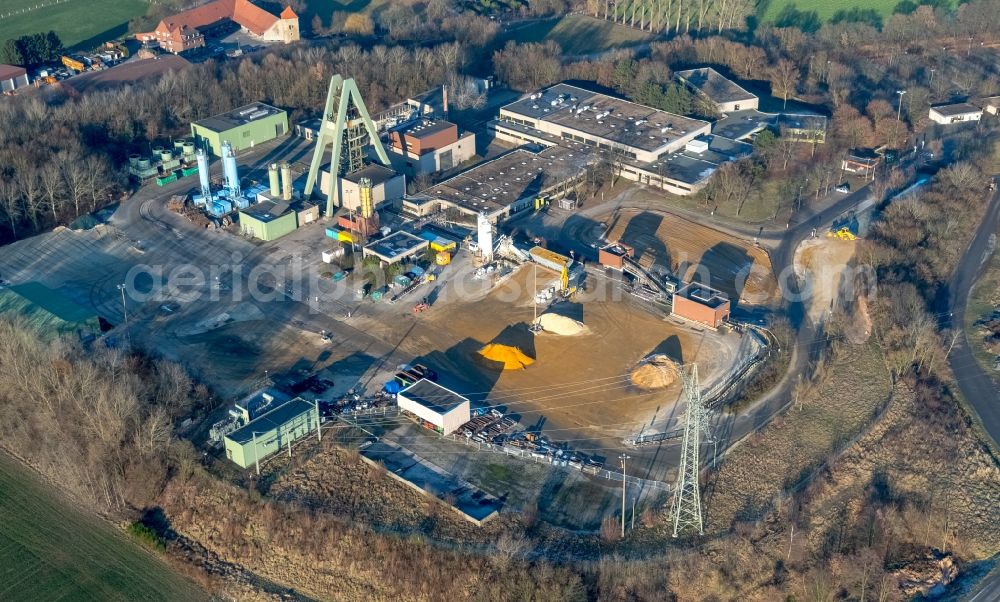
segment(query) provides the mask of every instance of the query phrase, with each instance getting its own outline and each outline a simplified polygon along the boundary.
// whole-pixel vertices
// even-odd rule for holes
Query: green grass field
[[[35,8],[30,7],[47,4],[53,0],[1,0],[0,9],[0,42],[24,35],[52,30],[56,31],[67,48],[78,46],[85,50],[92,48],[105,41],[123,36],[127,33],[128,21],[132,18],[146,13],[149,3],[145,0],[69,0],[63,3]],[[3,16],[12,12],[16,13],[24,8],[31,8],[26,13]]]
[[[875,10],[884,18],[892,13],[899,0],[768,0],[762,14],[764,22],[773,22],[786,5],[792,5],[800,11],[815,11],[821,21],[826,22],[840,10],[848,11],[855,8],[864,10],[869,9]]]
[[[196,587],[153,556],[100,519],[82,513],[60,498],[58,493],[8,455],[0,452],[0,591],[0,601],[73,600],[167,600],[190,601],[208,599]]]
[[[614,48],[631,46],[649,40],[650,34],[625,26],[586,16],[573,14],[564,17],[540,20],[506,33],[503,39],[521,42],[536,42],[552,40],[559,44],[565,54],[580,55],[601,52]]]

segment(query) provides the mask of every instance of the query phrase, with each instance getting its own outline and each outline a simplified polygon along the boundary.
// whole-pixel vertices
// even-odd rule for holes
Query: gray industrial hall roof
[[[715,122],[712,127],[712,133],[717,135],[736,140],[745,138],[768,127],[776,117],[772,114],[768,114],[752,109],[728,113],[725,117]]]
[[[384,238],[368,244],[365,248],[383,258],[389,260],[394,260],[407,254],[418,248],[427,246],[429,242],[419,237],[404,231],[397,231]]]
[[[251,421],[246,425],[227,435],[226,438],[242,445],[252,441],[255,433],[259,435],[279,428],[288,422],[310,411],[315,411],[315,405],[301,398],[296,398],[282,404]]]
[[[653,152],[684,136],[690,131],[706,126],[707,122],[674,114],[567,84],[561,83],[505,106],[501,110],[517,114],[528,118],[552,123],[615,143]]]
[[[583,173],[583,167],[589,159],[581,144],[578,150],[561,146],[552,146],[536,152],[522,148],[515,149],[496,158],[479,164],[415,195],[414,198],[447,201],[469,211],[492,213],[508,207],[522,199],[535,197],[554,185]]]
[[[359,170],[345,175],[344,179],[354,183],[359,183],[362,178],[369,178],[375,186],[382,184],[394,178],[398,175],[393,169],[376,163],[371,163]],[[329,163],[323,169],[329,171]]]
[[[959,103],[955,104],[951,104],[932,106],[931,109],[945,117],[960,115],[971,113],[980,112],[981,109],[969,103]]]
[[[706,67],[677,72],[676,76],[701,92],[714,102],[724,103],[757,99],[757,96],[749,92],[711,67]]]
[[[399,394],[419,404],[443,415],[470,401],[466,398],[436,383],[425,379],[421,379],[409,387],[400,391]]]
[[[784,113],[777,115],[774,122],[779,128],[783,127],[792,129],[822,131],[825,131],[827,127],[827,119],[825,116],[813,114],[801,114]]]
[[[625,158],[623,164],[660,174],[680,182],[694,185],[709,177],[720,164],[750,155],[753,149],[750,144],[712,134],[695,138],[709,143],[709,149],[701,154],[684,149],[678,152],[671,153],[654,162],[644,162]],[[587,162],[598,159],[598,149],[578,142],[562,139],[530,127],[507,121],[493,121],[492,125],[531,135],[557,145],[542,152],[553,152],[556,148],[571,156],[576,161],[577,169],[583,169]],[[425,194],[437,187],[433,187],[420,194]]]
[[[699,282],[691,282],[675,292],[675,296],[683,297],[713,308],[717,307],[729,301],[728,296],[724,293]]]
[[[250,122],[286,112],[285,111],[263,103],[255,102],[218,115],[196,121],[195,124],[213,131],[220,133],[228,131]]]
[[[273,201],[270,200],[257,203],[239,211],[249,216],[262,222],[269,222],[282,216],[288,213],[290,209],[289,203],[284,201]]]
[[[410,137],[417,138],[424,138],[456,126],[452,122],[444,120],[419,119],[400,126],[391,130]]]
[[[711,176],[718,167],[719,163],[701,158],[697,155],[685,153],[673,153],[656,162],[643,165],[643,169],[653,172],[683,183],[694,185]]]

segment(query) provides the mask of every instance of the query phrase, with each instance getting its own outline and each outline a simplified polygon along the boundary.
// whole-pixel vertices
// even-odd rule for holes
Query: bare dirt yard
[[[763,249],[741,239],[670,213],[646,210],[621,210],[596,218],[608,224],[607,240],[622,242],[634,248],[636,261],[648,269],[655,265],[663,267],[678,275],[684,281],[690,281],[695,277],[726,293],[735,301],[753,305],[766,305],[777,300],[777,284],[769,257]]]
[[[796,274],[808,281],[813,295],[808,302],[808,314],[815,323],[820,323],[835,307],[835,302],[842,302],[844,295],[848,293],[853,280],[848,277],[847,269],[855,255],[858,242],[826,237],[817,237],[805,241],[795,250],[794,265]]]
[[[677,417],[675,403],[680,392],[679,382],[660,390],[644,391],[634,387],[628,374],[643,358],[654,353],[663,353],[679,363],[698,362],[704,386],[723,375],[734,361],[741,337],[735,334],[725,335],[658,317],[623,296],[619,289],[595,284],[573,300],[556,303],[548,309],[539,308],[537,313],[554,312],[582,323],[587,330],[570,337],[545,332],[535,336],[527,329],[534,316],[532,287],[536,278],[532,268],[524,267],[483,297],[470,300],[458,299],[434,306],[419,317],[389,321],[371,321],[362,328],[385,340],[402,340],[398,348],[440,372],[442,381],[470,398],[474,405],[500,406],[520,416],[522,424],[540,428],[555,440],[569,441],[574,448],[597,452],[619,450],[623,439],[654,423],[661,427]],[[527,369],[503,371],[478,357],[477,351],[490,342],[517,347],[535,361]],[[552,272],[538,270],[537,285],[539,290],[557,276]]]

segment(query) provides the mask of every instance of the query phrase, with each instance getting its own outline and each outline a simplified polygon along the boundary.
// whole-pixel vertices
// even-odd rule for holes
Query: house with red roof
[[[136,39],[148,45],[156,44],[166,51],[175,54],[205,46],[205,34],[231,22],[237,24],[242,30],[263,41],[291,43],[300,39],[298,16],[290,7],[286,7],[277,17],[248,0],[214,0],[203,5],[189,9],[163,19],[152,32],[136,33]]]

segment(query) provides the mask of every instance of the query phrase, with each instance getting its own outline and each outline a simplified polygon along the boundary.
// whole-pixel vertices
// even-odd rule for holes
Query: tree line
[[[51,30],[46,33],[39,33],[26,35],[13,39],[6,40],[0,48],[0,62],[27,67],[31,67],[51,62],[58,61],[65,51],[63,44],[57,33]]]

